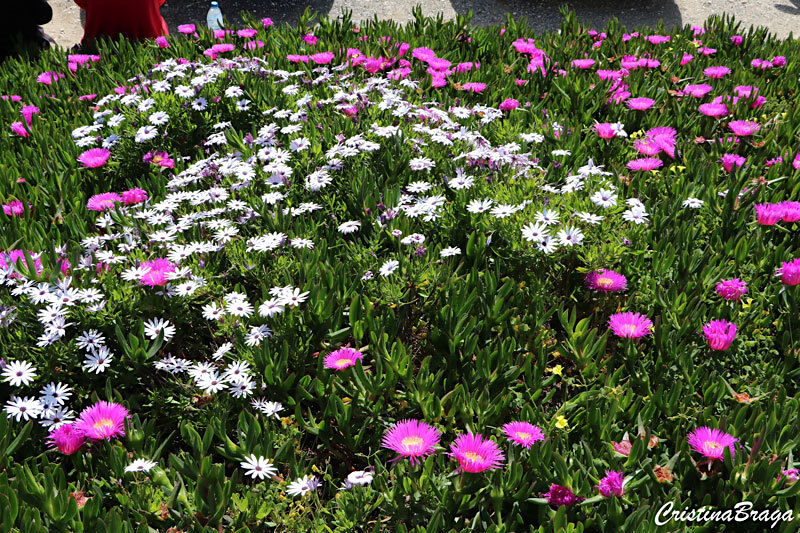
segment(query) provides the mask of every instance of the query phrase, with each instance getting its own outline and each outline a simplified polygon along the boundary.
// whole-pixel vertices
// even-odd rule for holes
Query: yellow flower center
[[[521,440],[526,440],[530,439],[532,435],[528,432],[518,431],[517,433],[516,431],[516,436]]]
[[[603,287],[608,287],[614,284],[613,280],[607,277],[599,277],[597,281],[597,285]]]
[[[164,159],[162,155],[154,155],[152,159],[153,164],[154,163],[158,163],[162,161]]]
[[[409,436],[402,439],[401,444],[405,450],[409,450],[413,448],[417,447],[423,444],[423,439],[418,436]]]
[[[337,360],[336,359],[335,365],[336,367],[341,368],[347,367],[348,365],[352,364],[352,360],[348,358],[341,358]]]
[[[704,441],[704,446],[708,449],[716,450],[722,448],[722,447],[719,443],[712,441],[706,441],[705,443]]]
[[[626,324],[622,327],[623,331],[631,335],[635,334],[637,330],[637,326],[634,324]]]
[[[474,462],[483,462],[484,458],[479,454],[474,452],[465,452],[464,455],[470,460]]]
[[[93,428],[96,429],[110,428],[114,427],[114,423],[111,419],[107,418],[102,418],[98,420],[93,424]]]

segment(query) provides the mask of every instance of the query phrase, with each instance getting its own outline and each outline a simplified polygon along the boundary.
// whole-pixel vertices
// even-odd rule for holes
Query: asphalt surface
[[[558,0],[313,0],[305,2],[289,0],[219,0],[221,9],[226,18],[238,24],[240,11],[250,11],[260,18],[269,17],[277,23],[294,23],[308,5],[312,10],[334,17],[340,15],[343,9],[352,11],[353,20],[358,21],[374,18],[392,19],[402,24],[413,19],[411,11],[419,3],[427,16],[441,12],[447,20],[473,10],[473,25],[487,25],[505,22],[507,12],[516,17],[525,17],[532,28],[538,33],[556,29],[560,26],[559,6],[566,3],[576,11],[579,19],[588,23],[594,28],[602,28],[609,19],[616,17],[628,28],[645,25],[656,28],[662,22],[667,29],[688,24],[702,24],[710,15],[724,13],[731,14],[745,26],[761,24],[780,37],[786,37],[792,32],[800,36],[800,0],[569,0],[565,2]],[[82,35],[78,8],[72,0],[49,0],[54,12],[54,18],[44,29],[60,45],[68,47],[78,42]],[[205,0],[167,0],[161,11],[172,33],[179,24],[190,23],[204,24],[209,2]]]

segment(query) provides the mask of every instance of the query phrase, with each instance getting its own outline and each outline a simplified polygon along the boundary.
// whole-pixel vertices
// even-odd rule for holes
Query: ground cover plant
[[[4,416],[0,416],[0,531],[608,531],[721,530],[726,517],[656,523],[659,508],[730,510],[744,500],[762,512],[726,525],[749,531],[796,527],[797,480],[800,266],[800,118],[797,45],[721,18],[671,33],[654,28],[589,30],[567,12],[560,33],[533,36],[522,20],[485,28],[417,16],[409,26],[304,16],[294,28],[251,18],[248,27],[214,32],[188,25],[168,38],[137,44],[121,40],[78,55],[51,50],[33,62],[11,60],[0,66],[0,204],[0,336]]]

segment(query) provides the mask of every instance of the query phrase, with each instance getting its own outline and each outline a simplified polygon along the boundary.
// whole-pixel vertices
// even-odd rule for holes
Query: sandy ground
[[[561,22],[557,7],[565,2],[558,0],[314,0],[303,2],[288,0],[220,0],[220,7],[227,18],[237,23],[240,11],[250,11],[261,17],[270,17],[276,22],[295,22],[306,6],[332,17],[338,16],[344,9],[351,10],[356,21],[374,18],[390,19],[403,23],[412,19],[411,8],[420,3],[426,15],[434,15],[440,12],[448,19],[472,10],[474,14],[473,23],[480,25],[503,23],[507,13],[528,19],[530,25],[538,32],[556,29]],[[702,24],[708,16],[724,12],[733,15],[745,25],[765,25],[775,34],[786,38],[792,31],[800,35],[800,0],[566,0],[580,18],[596,28],[602,27],[609,18],[618,17],[623,24],[630,28],[644,24],[656,27],[662,19],[667,28],[689,24]],[[61,46],[69,47],[78,42],[82,35],[79,9],[72,0],[49,0],[54,12],[53,20],[44,29]],[[167,0],[161,10],[172,32],[181,23],[204,23],[209,2],[202,0]]]

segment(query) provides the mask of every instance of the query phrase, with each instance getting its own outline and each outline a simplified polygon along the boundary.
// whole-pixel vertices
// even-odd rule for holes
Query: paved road
[[[480,25],[502,23],[509,12],[518,17],[526,17],[534,31],[541,32],[558,28],[560,24],[558,6],[565,2],[558,0],[313,0],[305,2],[290,0],[219,0],[223,13],[234,21],[242,10],[252,11],[260,17],[270,17],[276,22],[294,22],[307,5],[321,13],[337,16],[345,9],[352,10],[354,20],[361,21],[376,16],[380,19],[393,19],[402,24],[412,19],[411,8],[420,3],[426,16],[442,12],[446,18],[454,18],[458,13],[465,14],[471,10],[475,13],[473,23]],[[710,15],[726,12],[733,15],[745,25],[765,25],[774,33],[781,37],[787,37],[791,31],[800,36],[800,0],[566,0],[568,4],[577,12],[579,19],[589,22],[594,28],[601,28],[609,18],[617,17],[629,28],[644,24],[656,27],[662,19],[667,28],[689,24],[701,24]],[[72,0],[49,0],[54,12],[54,20],[44,28],[62,46],[71,46],[80,40],[82,31],[79,20],[79,10]],[[203,23],[209,2],[202,0],[168,0],[161,10],[172,32],[179,24],[192,22]]]

